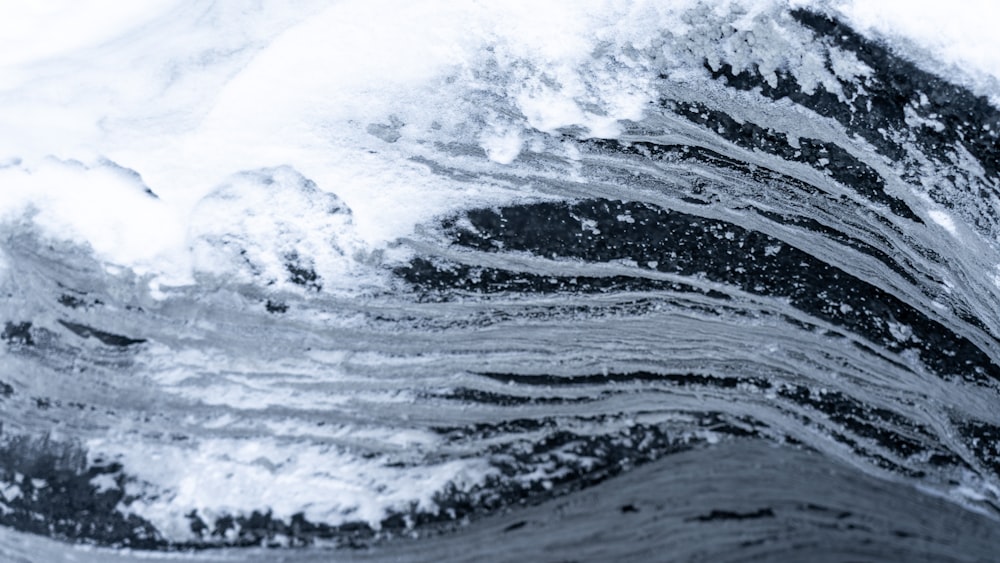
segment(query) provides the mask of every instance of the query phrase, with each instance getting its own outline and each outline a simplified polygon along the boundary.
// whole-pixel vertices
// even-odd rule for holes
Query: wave
[[[362,8],[347,2],[323,12],[303,2],[307,18],[254,52],[204,63],[229,76],[211,106],[171,92],[159,104],[199,115],[198,125],[155,123],[150,113],[108,116],[101,157],[23,156],[3,164],[2,285],[0,484],[0,553],[113,554],[73,550],[72,543],[142,550],[248,549],[200,552],[201,557],[268,557],[250,547],[313,546],[290,557],[323,557],[323,547],[354,548],[353,555],[442,559],[494,537],[510,538],[509,552],[481,556],[512,559],[542,547],[582,558],[645,557],[668,550],[679,557],[885,557],[903,548],[915,559],[989,559],[1000,515],[1000,365],[999,110],[975,85],[918,64],[903,48],[859,34],[831,9],[733,3],[727,10],[694,2],[667,9],[644,4],[613,5],[600,18],[546,11],[527,17],[480,15],[443,50],[428,26],[407,28],[416,50],[395,60],[365,59],[404,75],[375,85],[359,73],[349,87],[332,79],[359,63],[322,52],[281,70],[302,45],[353,45],[358,36],[323,39],[326,25]],[[390,19],[432,23],[408,8]],[[564,35],[549,37],[558,17],[568,18]],[[138,142],[130,128],[143,123],[149,137]]]

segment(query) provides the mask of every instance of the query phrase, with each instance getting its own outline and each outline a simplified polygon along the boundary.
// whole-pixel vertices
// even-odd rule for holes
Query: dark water
[[[381,258],[356,258],[389,285],[347,297],[326,291],[314,257],[292,250],[283,255],[284,274],[298,291],[272,290],[268,282],[206,277],[164,299],[153,299],[140,276],[108,273],[85,249],[44,242],[28,224],[5,224],[2,249],[10,266],[3,279],[0,476],[0,554],[14,561],[130,559],[145,549],[208,560],[807,560],[1000,561],[1000,255],[996,243],[1000,228],[1000,112],[981,97],[819,12],[800,10],[761,15],[753,31],[737,31],[726,16],[696,11],[687,35],[664,34],[665,64],[646,52],[612,54],[608,58],[662,64],[657,101],[617,138],[537,134],[538,150],[523,153],[510,168],[490,165],[479,147],[457,142],[411,158],[443,177],[479,186],[531,184],[533,194],[506,206],[465,208],[429,222]],[[350,209],[292,170],[256,171],[256,181],[326,208],[332,223],[350,224]],[[264,271],[250,245],[236,235],[200,241],[244,258],[247,272]],[[791,49],[803,52],[768,71],[757,59]],[[383,125],[368,130],[391,144],[398,139]],[[501,107],[505,101],[486,92],[480,102]]]

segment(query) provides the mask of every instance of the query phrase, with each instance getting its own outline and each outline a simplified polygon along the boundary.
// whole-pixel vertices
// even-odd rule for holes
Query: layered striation
[[[681,556],[879,557],[908,550],[914,560],[986,560],[1000,533],[1000,150],[1000,111],[975,85],[922,68],[909,53],[856,32],[832,10],[746,3],[722,8],[691,2],[665,10],[643,4],[606,6],[608,18],[571,18],[568,46],[539,40],[547,15],[477,28],[434,68],[411,68],[410,89],[388,85],[389,95],[340,109],[327,99],[347,87],[332,79],[302,78],[259,95],[278,109],[268,117],[236,104],[295,45],[344,12],[299,6],[312,17],[273,41],[228,83],[198,126],[157,129],[161,145],[137,147],[109,124],[102,158],[27,157],[0,164],[0,180],[15,188],[1,196],[0,249],[0,525],[66,542],[155,550],[263,546],[367,547],[366,556],[441,559],[462,539],[509,533],[512,556],[539,544],[578,550],[581,558],[645,556],[666,548]],[[588,515],[571,506],[591,497],[601,509]],[[227,154],[209,162],[182,160],[208,150]],[[573,535],[591,529],[607,531],[606,541]],[[950,514],[955,527],[919,515]]]

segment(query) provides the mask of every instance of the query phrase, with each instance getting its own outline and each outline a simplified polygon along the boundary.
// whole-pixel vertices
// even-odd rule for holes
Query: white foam
[[[365,257],[435,216],[457,207],[508,201],[530,187],[457,182],[435,173],[417,157],[440,157],[434,146],[452,144],[468,147],[466,161],[507,173],[543,134],[615,137],[624,120],[638,120],[657,94],[651,85],[659,69],[641,62],[660,47],[664,30],[682,35],[692,24],[680,16],[698,1],[400,2],[361,0],[258,3],[253,8],[226,2],[161,0],[112,7],[110,1],[43,0],[5,7],[0,39],[0,221],[32,221],[46,237],[88,243],[114,273],[126,268],[155,277],[147,282],[156,296],[205,274],[289,289],[285,264],[296,255],[319,274],[325,291],[361,287]],[[367,459],[335,446],[268,440],[201,440],[189,448],[119,438],[89,443],[90,452],[122,460],[140,499],[129,507],[175,539],[191,534],[184,515],[196,509],[203,517],[265,509],[282,519],[304,510],[309,520],[333,524],[359,519],[376,525],[388,512],[416,505],[433,511],[433,494],[453,481],[463,488],[482,481],[489,472],[483,460],[461,460],[410,468],[388,467],[384,457]],[[904,35],[959,65],[1000,77],[996,39],[985,34],[990,6],[920,21],[928,5],[853,2],[836,4],[856,26]],[[347,397],[300,393],[285,379],[240,377],[238,360],[223,358],[213,383],[185,386],[200,359],[170,355],[171,366],[145,372],[175,396],[242,410],[282,405],[320,409],[337,408]],[[786,2],[714,2],[705,10],[721,14],[738,5],[745,13],[734,26],[750,28],[755,14]],[[356,437],[399,448],[428,443],[430,435],[379,434],[376,430]],[[846,56],[832,62],[839,76],[865,74],[864,66]],[[958,229],[951,215],[931,210],[927,216],[954,235]],[[323,192],[335,193],[352,213],[330,213],[334,199]],[[381,404],[411,399],[412,394],[370,396]],[[816,60],[808,74],[833,79]],[[297,428],[274,425],[272,432],[296,434]],[[327,382],[340,374],[324,368]]]
[[[140,25],[156,15],[179,3],[179,0],[150,0],[140,3],[123,3],[112,0],[90,0],[83,2],[72,0],[36,0],[12,6],[5,6],[4,18],[0,20],[0,41],[5,47],[0,53],[0,67],[30,63],[80,49],[98,45],[123,31]]]
[[[928,215],[933,221],[942,227],[952,235],[957,237],[957,229],[953,217],[949,214],[943,211],[937,210],[929,210]]]
[[[449,461],[410,467],[388,467],[384,456],[366,458],[335,447],[265,439],[246,441],[215,439],[201,441],[194,447],[151,446],[131,441],[95,440],[88,444],[89,451],[121,461],[137,479],[126,486],[126,493],[140,498],[121,508],[148,520],[169,539],[176,541],[193,539],[187,515],[194,509],[208,523],[223,515],[248,516],[254,511],[271,512],[273,517],[287,521],[300,512],[310,521],[332,525],[361,521],[377,529],[390,511],[407,512],[413,503],[419,511],[437,513],[434,495],[452,485],[462,491],[480,483],[493,473],[484,461],[476,459]]]
[[[193,249],[195,269],[225,276],[242,275],[247,282],[289,288],[289,267],[317,275],[318,279],[300,279],[300,283],[317,290],[332,283],[333,289],[357,286],[359,264],[353,258],[360,249],[354,235],[350,210],[335,196],[321,191],[310,181],[288,166],[239,174],[203,198],[193,211],[188,229],[188,238]]]
[[[0,88],[0,161],[22,157],[28,164],[10,177],[1,211],[9,217],[33,206],[48,235],[89,243],[109,262],[161,274],[165,285],[187,282],[200,257],[186,257],[189,217],[217,187],[243,171],[289,165],[325,190],[338,194],[354,211],[354,233],[369,249],[409,233],[414,225],[455,206],[513,197],[511,193],[450,183],[406,158],[424,142],[457,140],[480,145],[495,162],[511,163],[522,149],[524,131],[572,127],[589,134],[615,135],[619,119],[638,119],[648,94],[629,69],[608,70],[592,63],[601,44],[648,41],[640,35],[660,32],[654,21],[636,21],[655,11],[649,5],[599,1],[570,5],[517,2],[482,5],[437,2],[401,5],[393,2],[345,1],[331,6],[302,0],[285,6],[238,10],[213,3],[162,1],[121,11],[112,19],[101,19],[105,4],[85,10],[70,3],[51,0],[43,5],[9,11],[0,45],[6,77]],[[139,172],[161,200],[145,202],[94,167],[104,156]],[[400,142],[394,146],[367,133],[368,124],[398,123]],[[56,35],[73,20],[94,23],[83,33]],[[49,156],[86,163],[78,172],[44,160]],[[49,31],[33,36],[20,32],[42,20],[50,22]],[[478,103],[491,96],[497,104]]]
[[[345,201],[354,212],[352,231],[360,250],[372,250],[411,232],[414,225],[459,206],[501,202],[517,192],[450,182],[408,159],[437,141],[479,145],[496,164],[513,164],[534,131],[615,137],[623,120],[637,120],[655,95],[649,84],[657,69],[644,67],[643,58],[617,55],[656,48],[664,30],[682,34],[689,25],[680,15],[700,4],[694,0],[671,2],[595,0],[571,3],[506,2],[492,3],[345,1],[331,5],[315,0],[260,5],[250,9],[199,0],[163,0],[124,7],[98,0],[83,4],[59,0],[46,0],[7,7],[0,29],[0,163],[21,157],[28,164],[5,172],[0,213],[8,217],[33,206],[48,235],[90,243],[106,261],[161,276],[161,286],[188,282],[198,257],[188,256],[188,219],[205,197],[243,171],[287,165]],[[835,5],[855,26],[908,36],[952,62],[1000,77],[1000,52],[988,29],[997,8],[986,1],[965,4],[840,2]],[[138,172],[161,200],[145,200],[96,164],[106,157]],[[733,25],[749,28],[757,14],[787,1],[730,1],[710,6],[717,15],[737,7],[745,13]],[[393,128],[389,137],[369,133],[372,124]],[[82,170],[64,164],[69,159],[86,163]]]
[[[959,2],[943,2],[936,0],[881,0],[877,2],[862,0],[837,0],[832,3],[852,26],[865,33],[876,32],[885,36],[907,39],[946,64],[958,67],[973,78],[982,91],[990,94],[994,103],[1000,106],[1000,94],[996,93],[997,80],[1000,76],[1000,49],[998,45],[997,23],[1000,19],[1000,4],[992,0],[963,0]]]
[[[185,271],[187,263],[184,232],[186,219],[149,193],[139,177],[108,162],[85,163],[47,158],[0,169],[0,218],[14,220],[27,215],[45,236],[85,241],[106,261],[128,265],[139,273],[153,272],[157,273]]]

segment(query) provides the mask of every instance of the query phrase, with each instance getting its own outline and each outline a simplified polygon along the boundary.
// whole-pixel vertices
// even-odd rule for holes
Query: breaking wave
[[[256,548],[312,547],[288,553],[307,560],[337,547],[370,557],[519,559],[539,549],[586,559],[634,557],[897,557],[909,560],[986,560],[1000,539],[1000,115],[988,85],[917,63],[915,51],[858,33],[832,9],[771,3],[602,5],[601,17],[548,9],[449,8],[463,29],[436,29],[426,10],[403,8],[351,34],[348,27],[386,7],[299,3],[294,22],[259,13],[245,35],[209,36],[227,8],[173,6],[166,20],[192,25],[194,42],[141,66],[118,48],[153,41],[137,31],[93,51],[161,89],[151,110],[138,86],[116,90],[98,126],[73,125],[79,148],[19,137],[1,167],[0,303],[0,554],[109,558],[116,550],[203,550],[191,557],[268,557]],[[45,78],[2,94],[18,100]],[[208,81],[214,94],[198,97],[190,86]],[[361,45],[376,45],[367,57],[343,56]],[[478,552],[502,535],[506,551]],[[170,64],[198,60],[167,78]],[[92,62],[95,81],[111,71]]]

